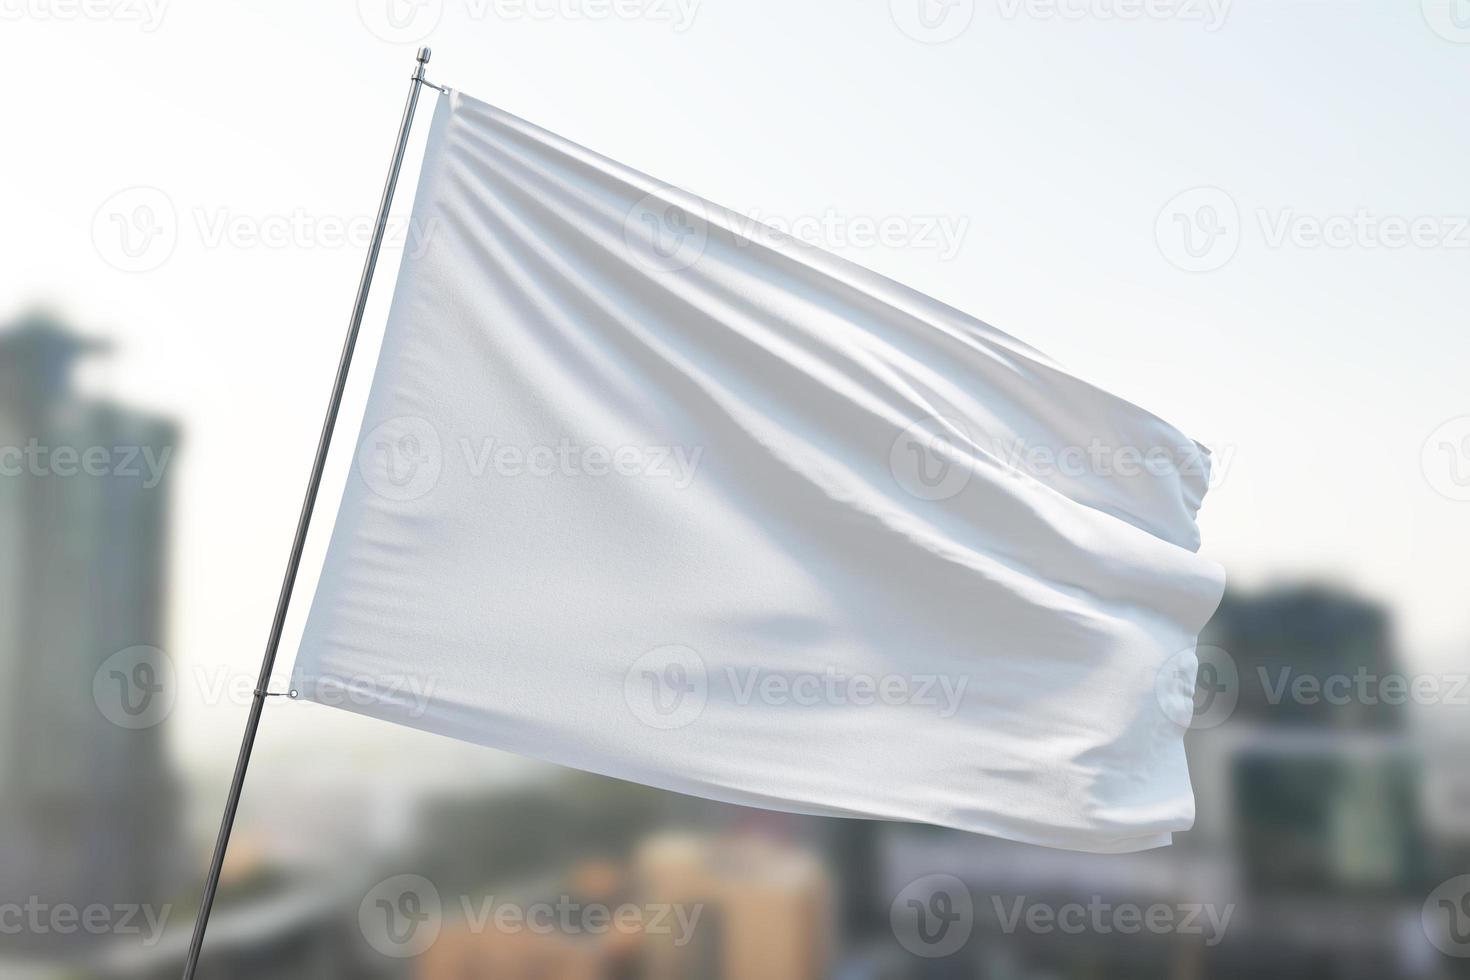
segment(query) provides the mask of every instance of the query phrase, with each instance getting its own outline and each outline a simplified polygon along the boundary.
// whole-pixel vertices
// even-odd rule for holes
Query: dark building
[[[178,884],[177,789],[166,759],[163,724],[173,679],[162,654],[170,489],[169,464],[179,434],[172,423],[79,395],[72,383],[77,358],[99,351],[100,345],[78,338],[48,317],[35,314],[0,330],[0,668],[6,678],[0,689],[0,902],[77,905],[165,904]],[[34,930],[3,937],[9,951],[83,957],[96,935]],[[147,682],[141,692],[126,689],[134,682]]]
[[[1239,672],[1240,698],[1233,717],[1276,725],[1299,725],[1317,728],[1400,730],[1407,719],[1407,699],[1399,697],[1391,678],[1403,678],[1403,668],[1393,643],[1391,618],[1385,607],[1326,586],[1306,585],[1269,590],[1255,595],[1228,594],[1200,641],[1225,649],[1232,657]]]

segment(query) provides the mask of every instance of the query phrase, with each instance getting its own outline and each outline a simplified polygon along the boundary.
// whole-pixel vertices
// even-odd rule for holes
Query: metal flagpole
[[[297,526],[225,807],[183,973],[183,980],[194,977],[248,768],[288,610],[332,438],[382,242],[394,192],[403,161],[419,95],[426,84],[425,71],[432,51],[424,46],[417,51],[415,69],[403,113],[368,252],[366,256],[348,328]]]

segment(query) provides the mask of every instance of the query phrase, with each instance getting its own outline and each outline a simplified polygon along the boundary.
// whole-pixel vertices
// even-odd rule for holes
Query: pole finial
[[[427,64],[430,60],[432,52],[431,48],[427,46],[418,48],[417,55],[417,61],[421,64]]]

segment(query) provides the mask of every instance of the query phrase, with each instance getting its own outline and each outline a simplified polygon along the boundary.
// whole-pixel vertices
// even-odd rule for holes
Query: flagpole
[[[416,66],[408,93],[387,178],[382,193],[374,229],[359,284],[297,526],[226,803],[184,969],[183,980],[191,980],[195,975],[255,740],[267,697],[267,693],[320,485],[383,239],[389,212],[405,153],[418,98],[426,82],[425,73],[432,49],[421,46],[416,55]]]

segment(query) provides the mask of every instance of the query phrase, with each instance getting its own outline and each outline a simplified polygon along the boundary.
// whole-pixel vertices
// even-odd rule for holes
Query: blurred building
[[[1294,586],[1226,598],[1203,640],[1227,651],[1238,671],[1239,703],[1227,724],[1189,735],[1190,757],[1200,810],[1199,836],[1226,845],[1240,887],[1238,911],[1231,938],[1210,957],[1211,975],[1362,977],[1384,978],[1437,975],[1416,921],[1427,883],[1430,830],[1423,817],[1424,747],[1413,735],[1416,707],[1406,693],[1413,679],[1395,645],[1391,614],[1382,606],[1342,590],[1321,586]]]
[[[1384,606],[1328,586],[1304,585],[1270,589],[1255,595],[1228,593],[1200,641],[1225,649],[1233,659],[1239,673],[1240,699],[1233,717],[1277,726],[1294,725],[1342,730],[1401,730],[1408,721],[1407,705],[1390,698],[1362,698],[1340,680],[1334,687],[1328,679],[1384,678],[1403,675],[1404,666],[1392,639],[1392,617]],[[1312,695],[1312,685],[1324,686],[1327,690]],[[1293,696],[1296,691],[1308,693],[1306,697]]]
[[[1406,693],[1410,679],[1392,640],[1391,616],[1380,606],[1347,593],[1320,587],[1296,587],[1228,598],[1209,627],[1207,641],[1229,652],[1239,674],[1239,703],[1228,725],[1191,735],[1192,769],[1211,771],[1230,782],[1230,806],[1213,809],[1227,820],[1249,884],[1261,892],[1382,891],[1416,886],[1422,877],[1421,756],[1410,740],[1411,703]]]
[[[0,676],[0,787],[0,901],[86,904],[162,903],[177,884],[176,818],[179,793],[166,758],[163,724],[126,728],[109,719],[94,695],[94,682],[104,660],[128,647],[163,647],[170,488],[166,467],[179,433],[165,420],[79,395],[72,383],[76,360],[101,348],[38,314],[0,330]],[[4,936],[5,947],[79,954],[94,936],[41,931]]]
[[[693,976],[722,980],[815,980],[827,976],[832,956],[833,912],[829,875],[813,852],[760,837],[714,838],[680,835],[653,838],[640,849],[634,865],[651,901],[702,909],[701,925],[692,942],[677,946],[668,935],[651,938],[645,975],[650,980],[679,980]]]
[[[482,921],[453,920],[418,962],[414,980],[760,980],[818,980],[829,975],[832,954],[831,889],[826,871],[815,854],[801,847],[756,836],[670,833],[650,837],[628,861],[587,861],[539,883],[477,892],[469,904],[480,910]],[[492,909],[515,909],[512,927],[497,926]],[[532,927],[537,909],[546,926]]]

